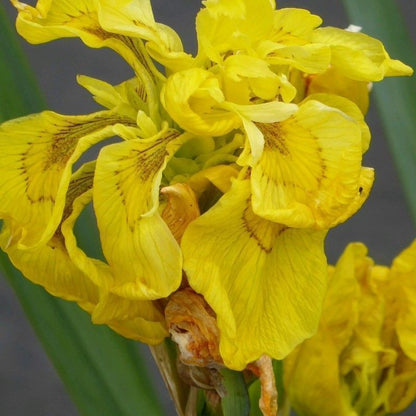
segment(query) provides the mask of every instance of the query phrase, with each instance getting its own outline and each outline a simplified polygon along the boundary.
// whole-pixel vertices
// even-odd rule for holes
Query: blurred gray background
[[[4,279],[0,276],[0,416],[76,416],[77,412],[28,323],[14,294]],[[363,165],[376,168],[377,179],[369,199],[361,211],[345,224],[330,232],[327,242],[328,259],[333,263],[349,241],[362,241],[370,247],[370,255],[379,263],[390,264],[393,257],[410,243],[416,236],[415,230],[406,207],[397,177],[374,106],[370,110],[367,119],[372,131],[372,144]],[[74,77],[78,74],[86,74],[115,84],[132,76],[131,70],[121,58],[109,50],[95,50],[87,48],[77,39],[64,39],[47,44],[34,46],[22,43],[50,109],[65,114],[82,114],[96,111],[98,107],[83,88],[77,85]],[[196,49],[194,19],[200,5],[199,0],[152,0],[156,20],[170,25],[176,29],[184,40],[185,47],[189,52]],[[279,7],[304,7],[323,17],[325,25],[347,27],[349,23],[360,25],[361,22],[348,22],[340,0],[284,0],[278,1]],[[414,23],[416,19],[416,1],[396,0],[402,9],[410,31],[416,43],[416,32]],[[155,375],[161,390],[165,396],[165,404],[169,414],[175,415],[161,383]],[[12,22],[17,14],[8,1],[3,0]],[[402,414],[416,415],[415,407]]]

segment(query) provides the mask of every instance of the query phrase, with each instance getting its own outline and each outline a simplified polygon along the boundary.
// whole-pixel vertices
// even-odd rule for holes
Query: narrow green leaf
[[[283,365],[283,361],[279,360],[273,360],[273,370],[275,378],[276,387],[278,392],[278,404],[279,408],[281,407],[284,401],[285,395],[284,390],[283,373],[284,369]]]
[[[416,118],[415,114],[416,102],[416,76],[409,78],[393,78],[384,80],[374,85],[374,94],[383,125],[414,223],[416,224],[416,195],[414,182],[416,177]],[[364,32],[381,40],[391,56],[402,61],[416,69],[416,57],[415,46],[407,30],[397,2],[393,0],[344,0],[344,5],[352,23],[363,27]]]
[[[236,415],[243,416],[248,416],[250,411],[250,403],[246,384],[242,372],[239,372],[224,368],[219,371],[223,377],[223,384],[227,394],[221,399],[221,404],[224,416],[232,416]]]
[[[80,413],[86,416],[114,416],[161,415],[162,411],[155,392],[151,385],[149,375],[135,343],[119,336],[106,327],[93,325],[88,315],[82,311],[75,305],[50,296],[40,287],[29,282],[12,266],[4,253],[0,253],[0,263],[2,271],[11,284],[46,351],[65,384]],[[29,113],[42,110],[45,106],[36,86],[34,79],[2,6],[0,6],[0,80],[0,121]]]

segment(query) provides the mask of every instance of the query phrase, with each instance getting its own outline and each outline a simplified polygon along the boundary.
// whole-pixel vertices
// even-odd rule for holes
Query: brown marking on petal
[[[82,28],[82,30],[95,36],[99,38],[99,39],[106,40],[117,36],[106,31],[101,27],[97,25],[98,26],[90,27],[86,26]]]
[[[25,190],[27,198],[32,204],[44,202],[45,201],[55,203],[55,194],[61,176],[66,165],[72,156],[80,140],[81,139],[106,127],[113,124],[120,123],[127,125],[132,125],[132,120],[115,115],[111,117],[107,116],[99,115],[92,119],[85,121],[80,121],[62,120],[63,124],[58,124],[51,120],[48,124],[50,131],[38,131],[34,141],[27,143],[28,147],[22,155],[20,161],[21,165],[19,169],[25,183]],[[55,184],[47,189],[43,189],[39,197],[39,184],[46,183],[43,178],[47,177]],[[36,183],[34,178],[37,178]]]
[[[290,158],[295,162],[297,155],[297,150],[295,149],[289,150],[289,146],[287,142],[287,134],[284,130],[284,126],[280,123],[255,123],[264,136],[265,143],[264,152],[273,152],[277,151],[285,158]],[[327,178],[326,171],[327,171],[327,167],[322,156],[323,150],[315,136],[312,136],[312,141],[311,146],[319,161],[320,173],[315,177],[317,188],[321,186],[322,181]],[[287,177],[279,182],[273,177],[272,173],[267,172],[267,177],[278,185],[282,185],[286,187],[290,187],[302,189],[306,191],[310,191]],[[299,124],[292,118],[291,123],[294,124]],[[296,142],[296,137],[291,138]],[[279,163],[278,158],[276,158],[276,163]],[[303,129],[302,125],[297,128]],[[303,154],[303,158],[307,159]]]
[[[246,207],[241,218],[246,232],[249,233],[250,238],[254,239],[261,250],[268,254],[272,251],[277,237],[287,229],[285,226],[269,221],[254,214],[251,207],[251,196],[246,203]]]
[[[165,310],[165,316],[169,331],[172,335],[172,339],[177,343],[179,348],[181,361],[188,365],[193,365],[203,367],[222,365],[222,359],[219,352],[219,330],[217,326],[215,313],[206,302],[203,297],[189,288],[177,292],[171,296]]]
[[[256,125],[264,136],[265,144],[265,150],[269,150],[273,151],[276,150],[280,152],[284,156],[289,156],[290,154],[289,148],[288,148],[284,134],[283,134],[279,123],[256,123]]]
[[[147,94],[144,86],[142,83],[137,87],[136,86],[135,90],[139,98],[145,103],[147,102]]]
[[[112,117],[99,115],[92,119],[91,120],[76,122],[65,121],[65,125],[63,126],[56,125],[57,131],[51,139],[51,143],[48,152],[47,159],[44,166],[44,170],[48,169],[53,165],[57,165],[64,166],[71,156],[76,147],[76,146],[80,139],[113,124],[122,123],[126,125],[134,125],[130,119],[123,118],[116,115],[112,116]]]
[[[136,154],[135,171],[136,175],[142,182],[146,182],[152,176],[159,171],[165,160],[165,158],[168,154],[166,147],[169,142],[179,136],[179,132],[172,132],[170,135],[162,137],[156,140],[154,144],[144,150],[140,150],[136,149],[132,152]]]
[[[261,388],[261,394],[259,402],[259,408],[264,416],[276,416],[278,412],[278,393],[276,387],[271,357],[264,355],[253,363],[249,364],[248,367],[260,380]]]
[[[66,196],[64,212],[62,218],[61,223],[67,218],[71,215],[73,208],[73,204],[76,198],[86,192],[90,189],[92,189],[94,176],[94,169],[92,168],[90,169],[85,169],[78,175],[75,174],[71,179]],[[95,163],[94,166],[95,169]]]
[[[128,158],[133,160],[132,165],[127,168],[130,172],[128,174],[132,181],[145,183],[153,180],[154,176],[159,172],[163,165],[167,156],[169,155],[167,148],[168,143],[178,137],[180,133],[176,131],[172,131],[169,135],[158,138],[153,144],[146,148],[142,149],[131,149],[132,155]],[[123,205],[127,207],[127,195],[130,189],[126,184],[126,169],[122,170],[117,169],[113,172],[116,177],[115,186]],[[130,230],[134,230],[134,221],[132,224],[127,217]],[[120,162],[124,161],[127,157],[121,157]]]

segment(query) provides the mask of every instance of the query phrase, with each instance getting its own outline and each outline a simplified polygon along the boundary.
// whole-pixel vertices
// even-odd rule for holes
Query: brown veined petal
[[[166,130],[148,140],[135,139],[105,147],[99,154],[95,176],[93,201],[104,254],[110,266],[114,279],[111,289],[113,293],[126,298],[139,300],[163,298],[173,292],[180,284],[182,275],[181,268],[182,262],[180,249],[168,227],[158,213],[159,187],[163,170],[167,162],[187,137],[187,134],[181,135],[175,130]]]
[[[66,249],[63,236],[59,228],[50,240],[36,247],[22,250],[15,245],[8,244],[11,237],[9,223],[6,218],[0,238],[0,244],[2,249],[7,252],[13,264],[31,281],[42,286],[51,294],[70,301],[75,301],[84,309],[91,313],[99,299],[98,289],[88,276],[73,263]],[[74,200],[89,189],[92,185],[92,177],[94,169],[94,163],[86,164],[74,174],[69,187],[64,216],[71,215]]]
[[[311,100],[300,105],[298,112],[288,119],[279,123],[257,124],[264,137],[265,144],[263,153],[258,163],[253,168],[251,177],[253,197],[253,209],[256,214],[267,219],[292,227],[301,228],[313,227],[323,229],[331,228],[345,219],[347,213],[352,216],[351,207],[359,208],[368,192],[363,187],[361,160],[362,156],[362,143],[360,127],[355,120],[336,108],[329,107],[317,101]]]
[[[96,143],[114,135],[113,128],[118,123],[132,124],[131,119],[126,119],[113,112],[105,111],[83,116],[65,116],[46,111],[42,113],[20,118],[3,123],[0,128],[0,218],[8,219],[11,235],[11,244],[16,244],[21,248],[47,243],[52,236],[60,222],[65,204],[65,197],[71,176],[72,166],[84,151]]]
[[[221,336],[220,341],[220,352],[226,366],[238,370],[265,354],[273,358],[282,359],[299,343],[314,333],[318,325],[326,284],[327,265],[322,246],[326,231],[291,229],[256,216],[251,209],[250,181],[235,180],[230,191],[223,196],[216,205],[189,225],[183,237],[181,245],[184,257],[184,267],[190,286],[204,297],[216,314]]]

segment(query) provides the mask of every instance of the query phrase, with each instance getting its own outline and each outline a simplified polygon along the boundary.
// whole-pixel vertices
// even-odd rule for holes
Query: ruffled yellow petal
[[[386,52],[382,43],[376,39],[362,33],[348,31],[331,27],[315,29],[312,39],[316,43],[329,45],[331,49],[331,65],[347,77],[357,81],[380,81],[386,76],[393,76],[410,75],[414,72],[410,67],[396,60],[392,60]]]
[[[386,404],[385,407],[389,413],[399,413],[403,411],[414,402],[416,395],[416,362],[403,354],[397,358],[395,367],[389,373],[388,381],[390,381],[387,393],[388,395],[385,399]]]
[[[168,227],[158,213],[159,187],[163,170],[168,160],[184,141],[185,137],[173,130],[167,130],[148,140],[134,139],[118,144],[108,146],[101,150],[98,158],[94,182],[94,206],[104,254],[110,266],[114,279],[110,290],[119,296],[135,300],[154,299],[166,297],[179,286],[181,279],[181,255],[179,247]]]
[[[414,320],[415,312],[412,305],[416,266],[416,241],[396,258],[391,269],[376,265],[367,255],[367,248],[361,243],[349,244],[335,267],[331,269],[331,274],[318,333],[305,342],[285,360],[285,388],[297,412],[314,415],[384,415],[404,410],[416,397],[416,363],[411,355],[414,332]],[[400,333],[401,319],[404,315],[408,318],[406,332]],[[406,341],[400,339],[404,334]]]
[[[290,118],[280,123],[257,124],[258,129],[263,133],[265,144],[263,153],[257,165],[253,167],[252,175],[253,209],[256,214],[270,220],[293,227],[302,228],[314,227],[323,229],[332,227],[346,219],[346,212],[351,216],[353,207],[358,209],[367,191],[363,189],[364,182],[369,182],[369,171],[365,172],[366,181],[361,178],[363,174],[361,166],[362,143],[360,127],[351,117],[335,108],[329,107],[317,101],[311,100],[300,105],[299,111]]]
[[[161,99],[164,106],[171,117],[184,129],[196,135],[209,136],[217,136],[225,134],[238,127],[241,123],[238,116],[229,111],[220,108],[220,104],[224,103],[225,99],[218,80],[211,72],[199,68],[195,68],[176,73],[169,77],[161,92]]]
[[[285,391],[291,404],[298,414],[310,416],[356,416],[349,402],[348,391],[346,397],[341,393],[342,385],[339,375],[339,352],[332,339],[326,332],[320,332],[310,339],[305,341],[284,360],[284,379]],[[321,348],[325,344],[325,349]]]
[[[321,25],[322,20],[319,16],[311,14],[308,10],[293,8],[282,8],[274,12],[274,17],[273,32],[270,40],[285,45],[302,45],[308,42],[314,29]]]
[[[394,281],[398,290],[393,293],[400,301],[398,305],[398,313],[396,325],[396,329],[400,344],[403,350],[412,360],[416,361],[416,271],[416,240],[395,259],[392,266],[390,279]]]
[[[274,11],[274,18],[273,29],[266,39],[259,43],[257,50],[259,55],[266,60],[269,64],[280,65],[286,65],[303,71],[307,73],[319,73],[324,71],[328,68],[330,60],[330,49],[325,45],[319,45],[310,43],[311,36],[314,29],[321,24],[322,20],[319,16],[313,15],[308,11],[303,9],[289,8],[285,8]]]
[[[206,56],[214,62],[218,63],[222,61],[223,57],[228,51],[237,50],[249,50],[255,46],[258,41],[264,38],[271,32],[273,23],[273,10],[272,6],[268,0],[243,0],[219,2],[215,0],[209,0],[205,2],[206,8],[199,12],[196,21],[196,25],[199,49],[198,53]]]
[[[82,153],[97,142],[114,135],[113,128],[116,123],[132,123],[132,121],[115,113],[104,111],[85,116],[64,116],[51,112],[46,112],[9,121],[3,124],[0,129],[0,217],[8,219],[11,233],[11,244],[16,244],[20,248],[48,242],[60,222],[65,203],[65,197],[70,179],[72,166]]]
[[[346,347],[352,336],[359,319],[359,303],[360,289],[356,277],[356,273],[361,267],[366,271],[367,264],[365,262],[369,259],[366,258],[367,250],[362,243],[351,244],[347,247],[330,274],[327,294],[326,294],[320,326],[328,335],[331,339],[337,355]]]
[[[325,231],[295,230],[257,217],[252,211],[250,201],[250,181],[235,180],[232,187],[215,206],[189,225],[182,239],[182,248],[184,255],[184,267],[190,286],[203,295],[217,315],[217,322],[221,333],[220,348],[221,356],[228,367],[238,370],[243,369],[249,362],[254,361],[264,354],[279,359],[283,358],[301,341],[314,333],[318,324],[323,297],[326,286],[326,262],[322,247]]]

